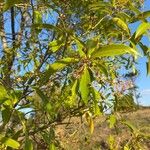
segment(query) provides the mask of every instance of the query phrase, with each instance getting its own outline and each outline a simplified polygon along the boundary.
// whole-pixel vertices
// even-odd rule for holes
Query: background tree
[[[0,60],[0,108],[2,117],[0,131],[2,149],[8,149],[12,148],[27,149],[37,149],[53,149],[60,146],[55,134],[55,126],[58,124],[64,124],[65,119],[69,117],[87,115],[90,119],[91,133],[93,129],[93,117],[104,113],[111,108],[112,114],[116,107],[117,100],[125,96],[128,98],[128,92],[125,88],[122,92],[116,90],[116,83],[120,78],[120,69],[125,67],[128,72],[137,72],[134,66],[139,54],[137,46],[141,47],[145,54],[149,59],[149,51],[147,47],[140,42],[142,37],[150,27],[147,18],[150,14],[149,12],[140,12],[141,1],[106,0],[83,0],[79,1],[69,0],[35,0],[27,1],[17,0],[13,1],[7,0],[5,1],[1,0],[0,7],[2,11],[0,13],[0,35],[1,39]],[[129,24],[139,21],[142,22],[135,33],[130,32]],[[150,66],[147,62],[147,69],[149,74]],[[112,119],[110,116],[110,123]]]

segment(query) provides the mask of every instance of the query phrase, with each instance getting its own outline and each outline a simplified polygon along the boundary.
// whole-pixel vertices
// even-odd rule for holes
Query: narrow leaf
[[[150,30],[150,23],[145,23],[145,22],[141,24],[140,24],[138,28],[137,29],[135,36],[135,39],[139,37],[145,33],[149,28]]]
[[[58,50],[63,46],[63,43],[62,42],[58,40],[55,40],[49,43],[49,47],[51,48],[52,52],[56,52]]]
[[[71,101],[70,105],[73,105],[75,102],[77,94],[78,80],[76,80],[73,85],[71,90],[70,103]]]
[[[128,53],[132,54],[133,56],[137,57],[137,55],[139,55],[137,51],[130,47],[122,44],[117,44],[119,45],[111,44],[113,45],[109,45],[102,47],[99,49],[93,52],[92,55],[93,58],[98,57],[104,57],[113,56],[122,55]]]
[[[59,60],[51,65],[49,65],[49,67],[48,71],[54,72],[58,71],[62,69],[68,65],[71,65],[69,64],[74,63],[78,61],[78,59],[70,58],[65,58],[61,60]]]
[[[146,18],[150,17],[150,11],[147,11],[143,12],[139,14],[138,15],[133,17],[132,20],[132,22],[135,22],[141,20],[146,22],[147,21]]]
[[[34,23],[35,23],[39,24],[37,23],[41,24],[42,22],[42,16],[41,12],[37,11],[34,11]]]
[[[49,67],[44,73],[40,80],[41,83],[44,83],[48,81],[50,76],[58,71],[62,70],[64,68],[69,65],[71,65],[71,63],[75,63],[79,61],[78,59],[72,58],[66,58],[59,60],[54,63],[50,65],[49,66]]]
[[[116,119],[115,115],[111,114],[113,115],[110,115],[108,122],[109,122],[109,127],[112,128],[113,128],[116,123],[117,120]]]
[[[81,97],[84,103],[87,104],[88,103],[89,89],[89,85],[91,82],[90,75],[88,70],[86,66],[85,67],[83,73],[80,80],[80,85],[79,89],[81,93]]]
[[[107,78],[108,76],[108,68],[103,64],[98,64],[98,66],[100,70],[101,74],[102,72]]]
[[[94,130],[94,123],[92,118],[90,118],[90,125],[89,123],[90,127],[90,133],[92,134]]]
[[[129,34],[130,32],[128,27],[126,23],[121,19],[116,17],[117,18],[113,18],[113,20],[117,25],[119,27],[125,31]]]
[[[137,130],[135,126],[133,126],[133,124],[128,121],[123,121],[122,123],[128,127],[131,131],[132,132],[137,132]]]
[[[12,148],[17,149],[20,147],[20,144],[16,141],[10,138],[4,137],[0,140],[1,143]]]
[[[86,55],[84,51],[83,50],[85,47],[83,43],[78,40],[77,41],[76,39],[77,49],[79,53],[80,57],[85,57]]]
[[[149,48],[141,42],[139,42],[139,45],[143,51],[144,55],[146,56],[149,50]]]
[[[24,150],[33,150],[33,145],[31,140],[30,139],[26,139],[25,143]]]
[[[52,142],[49,146],[49,150],[56,150],[56,147]]]
[[[7,97],[8,95],[6,90],[1,84],[0,86],[0,104],[3,104],[8,98]]]

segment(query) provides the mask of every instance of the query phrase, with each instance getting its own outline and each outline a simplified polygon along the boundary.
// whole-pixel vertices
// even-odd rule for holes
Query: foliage
[[[120,100],[129,99],[131,106],[133,105],[133,97],[129,88],[125,89],[120,88],[116,91],[116,83],[120,80],[121,76],[120,70],[125,67],[127,72],[137,72],[134,66],[140,54],[138,47],[140,46],[145,56],[149,57],[149,50],[147,46],[142,44],[141,38],[148,32],[150,26],[147,19],[150,15],[149,11],[143,13],[140,9],[141,1],[127,0],[128,1],[116,0],[83,0],[79,1],[69,0],[35,0],[28,1],[16,0],[12,1],[8,0],[1,0],[0,7],[2,11],[0,13],[0,35],[1,39],[0,60],[0,109],[2,118],[0,129],[1,134],[0,141],[3,149],[17,148],[22,149],[52,149],[60,148],[60,141],[56,141],[55,126],[59,124],[63,124],[65,119],[70,117],[86,115],[92,133],[94,129],[93,116],[102,115],[108,110],[112,113],[117,109],[124,109],[124,103],[116,103]],[[141,20],[141,23],[135,32],[132,33],[129,25]],[[113,127],[115,116],[111,115],[109,120],[111,123],[110,127]],[[148,75],[150,69],[148,61],[147,66]]]

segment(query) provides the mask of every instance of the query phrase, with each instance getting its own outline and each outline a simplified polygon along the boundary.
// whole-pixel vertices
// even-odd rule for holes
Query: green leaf
[[[2,137],[0,141],[1,143],[12,148],[17,149],[20,147],[20,144],[16,141],[10,138],[6,137]]]
[[[131,150],[127,144],[125,145],[123,150]]]
[[[110,126],[108,127],[113,128],[117,121],[116,116],[112,114],[112,115],[109,116],[109,121],[108,119],[109,125]]]
[[[142,12],[130,1],[128,1],[129,6],[128,4],[128,7],[136,14],[138,15]]]
[[[61,41],[57,40],[55,40],[49,43],[49,47],[51,48],[52,52],[56,52],[58,50],[64,45]]]
[[[2,104],[7,100],[9,99],[7,98],[8,96],[6,89],[1,85],[0,86],[0,104]]]
[[[31,140],[30,139],[26,139],[25,143],[24,150],[33,150],[33,144]]]
[[[58,71],[71,64],[72,63],[78,62],[78,59],[70,58],[65,58],[61,60],[59,60],[56,62],[50,65],[49,66],[48,72],[49,71],[52,73],[54,73]]]
[[[79,61],[79,59],[71,58],[65,58],[60,60],[59,60],[54,63],[50,65],[49,66],[48,70],[45,71],[43,75],[43,77],[41,77],[40,82],[43,83],[47,82],[48,81],[50,76],[58,71],[59,71],[65,68],[67,66],[72,64],[70,63],[75,63]]]
[[[137,16],[139,17],[137,18],[141,18],[144,19],[150,17],[150,10],[143,12]]]
[[[107,65],[102,64],[98,64],[98,66],[100,70],[101,74],[102,72],[107,78],[108,76],[108,67],[105,66]]]
[[[41,12],[37,11],[34,11],[34,23],[39,24],[43,23],[42,22],[42,16]]]
[[[50,102],[49,101],[48,97],[38,88],[36,87],[34,88],[36,91],[36,92],[42,100],[43,102],[44,110],[45,110],[50,113],[52,112],[52,108],[53,108]]]
[[[117,18],[113,18],[113,20],[117,25],[119,27],[125,31],[129,34],[130,32],[128,26],[124,21],[119,18],[115,17]]]
[[[141,20],[146,22],[147,21],[146,18],[150,17],[150,11],[147,11],[143,12],[139,14],[138,15],[133,17],[132,20],[132,22],[135,22]]]
[[[86,112],[85,114],[85,118],[89,126],[90,132],[92,134],[94,130],[94,122],[92,116],[90,112]]]
[[[98,43],[97,39],[93,39],[95,38],[87,40],[86,45],[86,46],[88,49],[92,49],[96,47]]]
[[[81,95],[81,97],[84,103],[87,104],[88,103],[89,89],[89,88],[91,81],[89,72],[86,66],[85,65],[84,70],[82,76],[81,76],[79,88]]]
[[[148,62],[146,63],[147,65],[147,75],[150,75],[150,57],[148,57]]]
[[[57,150],[55,145],[52,143],[49,145],[49,150]]]
[[[93,100],[93,107],[94,115],[101,115],[102,114],[100,110],[99,102],[101,99],[101,97],[100,93],[96,90],[94,90],[96,89],[92,87],[91,90],[92,90]]]
[[[128,127],[131,131],[132,132],[137,132],[137,128],[134,126],[133,125],[133,124],[128,121],[123,121],[122,123]]]
[[[53,107],[49,101],[45,106],[46,111],[50,113],[54,112],[53,111]]]
[[[94,115],[98,116],[102,114],[102,111],[101,113],[100,108],[97,102],[96,104],[95,102],[94,107]]]
[[[99,36],[95,36],[97,37],[93,37],[92,39],[87,40],[86,45],[86,46],[88,50],[87,55],[88,53],[89,58],[91,55],[98,46],[99,45],[98,40],[99,42]]]
[[[108,137],[108,141],[110,148],[110,150],[111,150],[115,149],[116,150],[115,146],[115,139],[113,135],[111,135]]]
[[[48,98],[47,97],[39,88],[35,87],[33,88],[37,91],[36,92],[45,104],[46,103],[48,102]]]
[[[2,115],[3,123],[6,124],[9,122],[11,116],[12,110],[9,108],[5,108],[7,109],[2,110]]]
[[[94,122],[92,118],[90,118],[90,125],[89,123],[90,130],[91,135],[94,131]]]
[[[83,50],[85,47],[85,45],[83,44],[84,43],[78,40],[76,40],[77,48],[78,53],[79,52],[80,57],[85,57],[86,55],[84,51]]]
[[[101,96],[99,92],[93,87],[91,88],[93,96],[95,102],[98,103],[98,102],[101,98]]]
[[[145,23],[145,22],[141,24],[140,24],[136,31],[135,38],[136,39],[141,36],[149,29],[150,29],[150,23]]]
[[[75,81],[71,89],[70,103],[70,105],[73,105],[75,102],[77,96],[78,84],[78,80],[75,80]]]
[[[139,55],[137,51],[130,47],[122,44],[117,44],[119,45],[111,44],[113,45],[109,45],[102,47],[99,49],[93,52],[92,55],[93,58],[98,57],[104,57],[113,56],[122,55],[127,53],[131,54],[136,57],[138,56],[136,55]]]
[[[124,21],[129,21],[130,19],[130,18],[129,14],[126,13],[122,11],[118,13],[117,16],[119,18]],[[128,27],[128,26],[127,25],[127,27]]]

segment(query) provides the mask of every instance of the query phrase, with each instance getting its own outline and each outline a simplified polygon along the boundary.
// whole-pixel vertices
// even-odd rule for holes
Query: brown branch
[[[5,52],[7,48],[7,44],[6,35],[4,27],[4,17],[2,12],[0,15],[0,34],[2,45],[3,51]]]
[[[24,12],[21,11],[21,9],[20,9],[21,17],[20,30],[18,33],[18,36],[16,41],[17,41],[16,45],[19,46],[21,45],[22,38],[23,36],[23,32],[25,25],[25,23]]]
[[[15,57],[15,19],[14,12],[14,8],[13,6],[10,10],[11,16],[11,28],[12,34],[11,32],[12,36],[12,47],[10,48],[6,48],[5,52],[4,56],[5,55],[6,66],[4,67],[6,68],[4,72],[4,82],[5,82],[8,89],[11,89],[12,87],[11,76],[11,72],[13,64]],[[3,26],[5,23],[6,22],[3,22]]]

